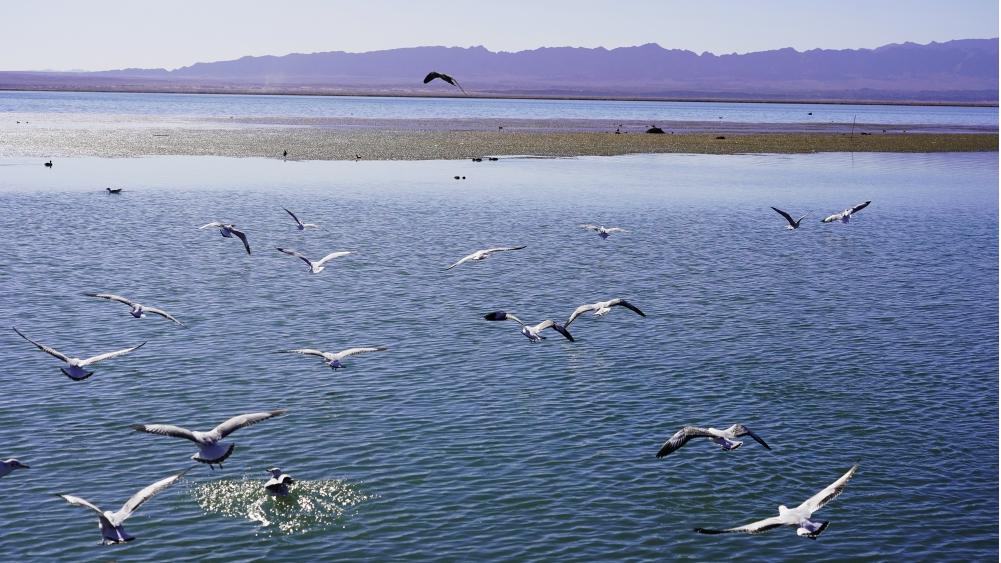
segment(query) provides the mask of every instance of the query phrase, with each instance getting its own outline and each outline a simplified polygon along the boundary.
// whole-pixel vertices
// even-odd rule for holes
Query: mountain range
[[[797,51],[791,48],[740,54],[720,55],[665,48],[652,44],[611,49],[599,48],[549,47],[516,52],[492,52],[483,47],[414,47],[360,53],[330,52],[249,57],[226,61],[199,63],[173,70],[157,69],[126,69],[95,72],[0,72],[0,89],[73,89],[126,91],[233,92],[333,94],[450,95],[460,92],[438,80],[425,86],[421,79],[433,69],[453,75],[471,95],[696,99],[883,101],[998,104],[999,42],[994,38],[958,40],[928,44],[902,43],[867,49]]]

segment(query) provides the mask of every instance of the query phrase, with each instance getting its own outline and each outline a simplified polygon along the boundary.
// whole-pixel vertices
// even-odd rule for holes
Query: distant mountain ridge
[[[120,90],[149,88],[172,91],[284,91],[308,93],[374,93],[438,95],[455,91],[439,81],[426,85],[421,83],[424,74],[433,69],[452,74],[469,93],[485,95],[530,95],[584,97],[738,98],[859,100],[958,101],[998,102],[998,39],[967,39],[922,45],[911,43],[893,44],[871,49],[797,51],[791,48],[742,54],[719,55],[663,48],[656,44],[610,49],[600,48],[551,47],[515,52],[492,52],[483,47],[415,47],[361,53],[331,52],[252,57],[196,64],[171,71],[160,69],[128,69],[83,73],[0,73],[0,88],[12,89],[30,82],[40,89],[64,89],[70,83]]]

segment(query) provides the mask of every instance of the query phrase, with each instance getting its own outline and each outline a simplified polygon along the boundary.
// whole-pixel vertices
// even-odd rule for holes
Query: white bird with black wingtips
[[[327,366],[335,370],[345,367],[341,361],[350,356],[363,353],[387,351],[389,348],[382,346],[376,347],[362,347],[350,348],[336,353],[326,352],[314,349],[294,349],[283,351],[285,352],[318,357],[322,358]]]
[[[609,313],[613,307],[619,306],[628,309],[641,316],[647,316],[638,308],[625,300],[620,298],[617,298],[606,301],[587,304],[577,307],[563,325],[565,329],[580,316],[585,313],[593,311],[595,317],[601,317]]]
[[[514,247],[499,247],[479,250],[464,257],[446,268],[447,270],[451,269],[468,261],[481,261],[491,256],[492,254],[500,252],[521,250],[527,247],[525,246],[516,246]]]
[[[310,223],[305,223],[300,220],[294,213],[286,208],[282,208],[295,220],[298,231],[303,231],[308,228],[316,228],[320,227],[316,224]]]
[[[777,507],[780,515],[733,528],[720,529],[695,528],[696,532],[707,534],[740,533],[756,534],[768,531],[783,526],[790,526],[795,527],[798,536],[815,539],[829,526],[829,521],[815,521],[811,520],[813,514],[818,511],[842,493],[848,482],[856,472],[859,464],[855,464],[843,475],[836,481],[795,508],[790,509],[784,505]]]
[[[295,250],[291,250],[278,247],[276,250],[288,255],[296,257],[304,261],[308,266],[311,273],[317,274],[321,272],[325,269],[325,265],[330,261],[337,258],[351,254],[351,251],[339,251],[331,253],[316,261],[313,261]]]
[[[213,222],[199,227],[199,230],[214,227],[219,228],[220,235],[228,239],[235,236],[241,240],[248,255],[252,253],[251,252],[246,234],[235,227],[235,225],[221,222]]]
[[[95,373],[92,371],[88,372],[85,368],[90,365],[127,354],[145,345],[146,341],[136,346],[83,359],[68,356],[52,348],[39,343],[29,338],[19,331],[15,326],[11,328],[21,337],[34,345],[40,350],[66,363],[68,368],[59,368],[66,376],[75,381],[80,381],[88,378]]]
[[[607,239],[611,234],[619,232],[628,232],[624,229],[619,227],[607,227],[591,224],[582,224],[581,227],[595,232],[603,239]]]
[[[178,320],[167,312],[161,309],[155,307],[147,306],[118,295],[105,293],[85,293],[86,296],[119,302],[128,305],[131,309],[130,314],[135,318],[144,318],[147,313],[158,315],[170,320],[179,325],[184,326],[182,322]]]
[[[199,451],[190,457],[194,461],[207,464],[213,469],[215,464],[222,467],[222,463],[234,452],[235,444],[221,441],[226,437],[237,430],[285,413],[286,409],[275,410],[239,415],[229,419],[207,432],[193,431],[173,425],[159,424],[144,425],[144,424],[131,425],[132,429],[141,432],[163,435],[190,440],[199,446]]]
[[[867,207],[872,201],[867,201],[865,202],[826,217],[821,220],[822,223],[827,223],[834,222],[839,220],[843,223],[849,223],[852,215]]]
[[[661,458],[677,450],[694,438],[707,437],[713,442],[720,446],[723,451],[730,451],[738,448],[744,443],[736,438],[747,435],[767,449],[772,449],[758,435],[742,424],[735,424],[723,430],[712,428],[703,428],[692,426],[686,426],[677,432],[667,441],[663,444],[656,457]]]
[[[518,323],[521,327],[521,333],[533,342],[539,342],[547,338],[540,333],[545,329],[550,328],[559,333],[572,343],[575,339],[564,327],[549,319],[543,321],[535,325],[528,325],[517,317],[509,313],[502,311],[496,311],[484,315],[485,320],[496,321],[510,320]]]

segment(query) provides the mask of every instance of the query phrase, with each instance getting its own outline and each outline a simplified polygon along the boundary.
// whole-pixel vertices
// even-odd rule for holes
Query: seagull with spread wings
[[[19,331],[16,327],[11,327],[15,332],[24,339],[31,343],[40,350],[66,363],[68,368],[59,368],[66,376],[75,381],[80,381],[88,378],[95,373],[92,371],[88,372],[85,368],[90,365],[103,361],[127,354],[143,346],[147,342],[144,342],[136,346],[83,359],[68,356],[52,348],[39,343],[29,338]]]
[[[571,323],[583,314],[593,310],[594,316],[601,317],[607,314],[616,306],[620,306],[630,310],[639,315],[645,317],[646,315],[638,308],[625,300],[620,298],[616,298],[611,300],[582,305],[575,309],[563,326],[565,328],[569,327]]]
[[[323,271],[327,263],[333,259],[351,254],[351,251],[340,251],[331,253],[316,261],[313,261],[296,251],[277,247],[276,250],[288,255],[296,257],[304,261],[308,266],[311,273],[317,274]]]
[[[808,214],[803,216],[798,219],[794,220],[792,216],[787,212],[779,209],[775,207],[770,207],[775,211],[781,215],[787,220],[788,224],[786,227],[787,229],[792,230],[798,229],[802,220],[808,216]]]
[[[464,257],[446,268],[447,270],[451,269],[468,261],[480,261],[485,259],[495,253],[499,252],[520,250],[526,248],[526,246],[516,246],[514,247],[499,247],[479,250]]]
[[[550,328],[561,334],[566,339],[573,342],[574,338],[563,326],[549,319],[543,321],[535,325],[528,325],[517,317],[509,313],[502,311],[496,311],[484,315],[485,320],[496,321],[510,320],[518,323],[521,327],[521,333],[533,342],[539,342],[547,337],[540,335],[543,330]]]
[[[607,227],[591,224],[583,224],[579,226],[581,227],[595,232],[603,239],[607,239],[612,233],[623,232],[628,232],[624,229],[619,227]]]
[[[128,305],[131,309],[130,314],[136,318],[144,318],[146,313],[158,315],[184,327],[183,323],[165,311],[155,307],[147,306],[118,295],[106,293],[86,293],[83,295],[122,303]]]
[[[867,207],[872,201],[867,201],[826,217],[821,220],[822,223],[827,223],[834,222],[839,220],[843,223],[849,223],[852,215]]]
[[[310,223],[304,223],[291,211],[286,208],[283,208],[293,219],[296,223],[297,228],[300,232],[308,228],[316,228],[320,227],[316,224]]]
[[[308,356],[314,356],[322,358],[327,366],[335,370],[345,367],[341,361],[350,356],[363,353],[387,351],[389,348],[382,346],[376,347],[362,347],[350,348],[336,353],[326,352],[314,349],[295,349],[283,351],[290,353],[295,353]]]
[[[222,442],[223,439],[237,430],[286,413],[286,409],[268,411],[239,415],[229,419],[207,432],[194,431],[172,425],[162,424],[137,424],[130,427],[136,431],[168,436],[190,440],[199,446],[199,451],[190,457],[194,461],[207,464],[214,469],[214,464],[222,467],[222,463],[234,452],[235,444]]]
[[[692,426],[686,426],[677,432],[667,441],[663,445],[655,457],[662,458],[677,450],[694,438],[708,438],[713,442],[720,446],[723,451],[730,451],[738,448],[744,443],[736,438],[747,435],[767,449],[772,449],[758,435],[742,424],[735,424],[721,431],[714,428],[703,428]]]
[[[245,249],[248,255],[251,253],[246,234],[235,227],[236,225],[219,222],[213,222],[202,226],[198,229],[204,229],[214,227],[218,228],[222,237],[229,238],[235,236],[243,242]]]

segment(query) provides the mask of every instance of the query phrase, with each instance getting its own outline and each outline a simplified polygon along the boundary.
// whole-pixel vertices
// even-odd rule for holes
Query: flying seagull
[[[458,87],[463,94],[466,94],[464,90],[461,86],[452,76],[434,71],[432,71],[424,78],[423,83],[426,84],[435,79],[440,79],[449,84]]]
[[[142,504],[180,479],[190,468],[189,469],[156,482],[142,489],[134,495],[116,512],[104,511],[88,501],[82,498],[70,495],[58,495],[72,505],[84,507],[90,509],[98,514],[99,524],[103,539],[102,544],[107,545],[131,541],[136,538],[125,531],[123,524]]]
[[[287,496],[289,493],[289,485],[294,484],[294,479],[279,468],[275,467],[265,471],[272,477],[263,485],[267,492],[276,496]]]
[[[113,195],[121,194],[122,192],[122,188],[113,189],[109,187],[106,188],[108,194],[110,195],[115,194]]]
[[[59,359],[67,364],[67,368],[59,368],[66,376],[75,381],[80,381],[88,378],[94,374],[94,372],[88,372],[83,368],[93,364],[129,353],[145,345],[145,341],[137,346],[103,354],[84,359],[70,357],[54,349],[34,341],[29,338],[19,331],[16,327],[11,327],[17,334],[37,347],[38,349]]]
[[[294,220],[296,222],[297,228],[300,232],[308,228],[318,228],[317,224],[308,223],[304,223],[298,219],[298,217],[291,211],[286,208],[283,208]]]
[[[239,429],[285,413],[287,409],[280,409],[270,411],[253,413],[236,416],[229,419],[207,432],[193,431],[173,425],[159,424],[146,425],[138,424],[130,427],[137,431],[170,436],[189,440],[199,445],[199,452],[191,456],[192,460],[207,464],[214,469],[213,465],[220,465],[234,452],[235,444],[222,442],[223,438]]]
[[[119,302],[128,305],[131,309],[130,314],[136,318],[144,318],[147,313],[158,315],[170,320],[184,327],[183,323],[165,311],[161,309],[144,305],[130,300],[124,297],[113,294],[99,293],[86,293],[83,295]]]
[[[609,313],[614,306],[620,306],[630,310],[641,316],[646,316],[641,310],[623,299],[617,298],[612,300],[582,305],[576,308],[563,326],[565,328],[569,327],[572,322],[581,315],[590,311],[594,311],[594,316],[600,317]]]
[[[761,520],[737,527],[724,529],[717,529],[695,528],[696,532],[707,534],[739,533],[758,534],[782,526],[791,526],[796,527],[796,535],[816,539],[828,526],[830,521],[811,521],[812,514],[818,511],[841,494],[848,482],[858,469],[858,464],[854,464],[842,477],[795,508],[790,509],[783,505],[778,506],[778,516]]]
[[[295,349],[283,351],[290,353],[295,353],[310,356],[315,356],[323,358],[325,364],[335,370],[345,367],[340,361],[350,356],[362,353],[387,351],[389,348],[382,346],[377,347],[361,347],[351,348],[335,353],[328,352],[312,349]]]
[[[775,207],[770,207],[775,211],[781,215],[787,220],[788,224],[786,228],[790,230],[798,229],[802,220],[809,215],[804,215],[795,221],[790,214],[785,211],[779,209]]]
[[[314,262],[295,250],[290,250],[277,247],[277,250],[285,254],[299,258],[307,264],[311,272],[315,274],[322,272],[325,268],[325,264],[333,259],[351,254],[351,251],[341,251],[330,253],[319,260]]]
[[[833,214],[822,219],[821,223],[828,223],[840,220],[842,223],[849,223],[851,215],[860,211],[869,205],[872,201],[866,201],[866,202],[859,204],[838,213]]]
[[[766,449],[771,449],[758,435],[742,424],[735,424],[724,430],[720,430],[713,428],[703,428],[691,426],[686,426],[677,432],[666,442],[662,446],[655,456],[660,459],[682,447],[692,439],[703,437],[708,438],[720,446],[723,451],[730,451],[738,448],[744,443],[736,438],[747,435],[751,437]]]
[[[531,326],[526,324],[514,315],[501,311],[496,311],[483,315],[485,319],[491,321],[498,321],[509,320],[517,322],[521,327],[521,333],[533,342],[538,342],[546,338],[539,333],[547,328],[551,328],[561,334],[569,341],[573,342],[574,338],[564,327],[551,320],[546,320],[536,325]]]
[[[213,222],[202,226],[198,229],[203,229],[213,227],[219,228],[220,234],[226,238],[230,238],[234,235],[242,241],[248,254],[251,254],[249,244],[245,233],[239,230],[232,224],[227,224],[219,222]]]
[[[468,261],[480,261],[485,259],[494,253],[508,251],[520,250],[526,248],[526,246],[517,246],[515,247],[501,247],[479,250],[462,258],[458,262],[454,263],[446,268],[448,270],[453,268]]]
[[[595,231],[602,239],[607,239],[610,234],[618,232],[628,232],[624,229],[619,227],[607,227],[590,224],[583,224],[579,226],[589,230]]]
[[[14,458],[0,461],[0,478],[8,474],[17,469],[24,469],[31,468],[27,465]]]

